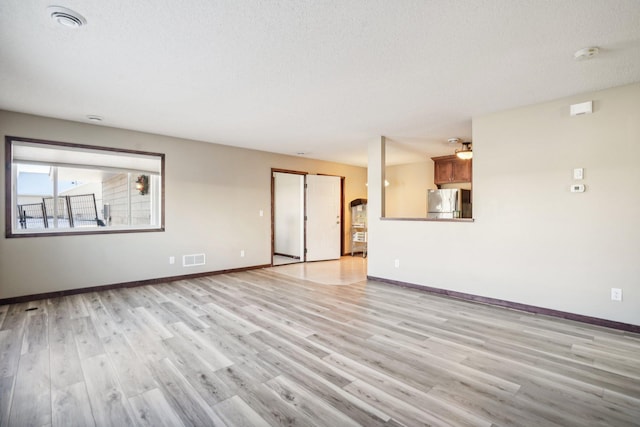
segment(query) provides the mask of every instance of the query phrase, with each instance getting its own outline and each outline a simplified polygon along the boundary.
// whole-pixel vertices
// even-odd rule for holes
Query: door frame
[[[303,213],[303,244],[304,246],[303,251],[304,258],[300,262],[307,262],[306,248],[307,246],[307,223],[306,218],[307,214],[306,193],[306,176],[310,174],[304,171],[300,171],[277,168],[271,168],[270,176],[271,188],[271,266],[273,266],[273,260],[275,248],[275,180],[274,173],[285,173],[297,175],[301,175],[304,177],[303,206],[304,206]],[[340,256],[344,255],[344,246],[345,242],[344,235],[345,227],[344,214],[344,186],[345,176],[318,173],[315,175],[330,176],[335,176],[340,177]]]
[[[274,173],[283,173],[295,175],[301,175],[304,177],[309,173],[307,172],[275,168],[271,168],[271,247],[270,264],[273,266],[275,247],[275,180]],[[302,249],[303,257],[300,262],[306,262],[306,220],[305,222],[306,214],[306,199],[303,191],[303,205],[304,207],[301,220],[302,220],[304,225],[303,230],[303,247]]]

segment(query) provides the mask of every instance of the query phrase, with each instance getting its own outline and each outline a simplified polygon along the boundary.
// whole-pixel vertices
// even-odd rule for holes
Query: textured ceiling
[[[640,81],[640,0],[271,0],[224,0],[61,0],[56,4],[76,10],[88,20],[87,26],[75,30],[58,25],[46,13],[50,0],[1,0],[0,5],[0,105],[2,109],[86,122],[88,113],[103,116],[105,125],[288,154],[305,152],[308,157],[366,165],[366,143],[383,134],[407,149],[429,154],[454,151],[445,141],[450,137],[470,138],[472,116],[589,91]],[[574,61],[573,52],[587,46],[599,46],[602,54],[588,61]]]

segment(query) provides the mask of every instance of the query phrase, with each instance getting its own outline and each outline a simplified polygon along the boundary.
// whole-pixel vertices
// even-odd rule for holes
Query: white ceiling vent
[[[183,258],[183,266],[186,267],[196,266],[205,264],[205,254],[195,254],[191,255],[184,255]]]
[[[78,13],[70,9],[64,7],[58,6],[49,6],[47,9],[50,14],[51,19],[62,25],[73,28],[77,28],[82,26],[87,23],[86,19]]]

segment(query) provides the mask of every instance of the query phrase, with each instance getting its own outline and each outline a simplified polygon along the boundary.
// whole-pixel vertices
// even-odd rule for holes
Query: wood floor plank
[[[77,348],[80,359],[84,359],[95,356],[100,354],[104,354],[105,350],[93,323],[89,317],[81,317],[70,320],[74,334]]]
[[[144,330],[149,331],[151,336],[156,337],[161,340],[164,339],[171,338],[173,335],[155,316],[144,307],[135,307],[133,311],[135,322],[138,325],[145,325]]]
[[[242,391],[253,390],[256,386],[260,385],[282,373],[283,372],[270,366],[266,366],[262,363],[247,363],[245,362],[224,368],[216,372],[216,376],[232,391],[237,394]]]
[[[342,388],[314,373],[303,364],[295,362],[279,351],[272,350],[261,356],[264,360],[280,368],[286,376],[293,379],[315,394],[322,397],[326,401],[336,408],[364,426],[384,426],[390,420],[390,416],[366,402],[347,392]]]
[[[93,416],[86,387],[84,382],[80,382],[61,388],[52,389],[52,427],[87,427],[96,425]]]
[[[220,418],[202,398],[189,383],[186,379],[169,359],[164,359],[150,364],[154,378],[160,385],[169,404],[184,424],[186,426],[224,426],[225,424]]]
[[[436,399],[426,391],[419,390],[395,378],[364,365],[355,362],[338,354],[332,354],[325,358],[328,362],[332,363],[346,371],[355,373],[359,379],[371,385],[385,390],[388,394],[416,407],[428,407],[431,413],[436,414],[446,419],[447,418],[455,422],[456,425],[463,425],[490,426],[492,422],[475,414],[471,411],[466,410],[464,406],[455,404],[445,403]]]
[[[167,310],[159,303],[155,293],[145,287],[138,287],[136,288],[127,289],[130,293],[138,296],[138,300],[140,301],[139,306],[135,308],[136,310],[143,309],[151,315],[155,321],[164,326],[181,321],[179,318]],[[168,302],[168,300],[164,300],[163,302]]]
[[[248,390],[243,390],[239,392],[239,397],[244,401],[262,418],[267,421],[270,426],[302,427],[314,426],[318,425],[315,421],[305,414],[296,410],[292,405],[288,405],[271,389],[264,384],[260,384]]]
[[[206,362],[213,371],[232,365],[233,361],[226,357],[221,350],[212,343],[206,340],[183,323],[180,322],[169,326],[175,333],[181,337],[185,346],[202,360]]]
[[[2,326],[7,313],[9,306],[7,305],[0,305],[0,329]]]
[[[68,316],[55,319],[51,319],[49,331],[50,353],[49,359],[51,372],[51,385],[52,389],[62,389],[84,380],[79,354],[77,349],[72,326],[72,321]]]
[[[12,376],[6,376],[4,377],[0,377],[0,427],[8,426],[11,406],[13,396],[14,382],[15,378]]]
[[[571,413],[574,423],[584,425],[593,424],[623,426],[635,426],[640,420],[640,407],[636,411],[620,412],[615,404],[605,404],[594,409],[596,402],[601,401],[601,397],[586,393],[581,393],[566,387],[554,387],[550,381],[541,385],[533,384],[525,384],[518,393],[514,400],[522,399],[527,408],[538,407],[539,413],[546,418],[560,425],[564,420],[566,413]],[[570,398],[566,398],[568,391]]]
[[[198,395],[211,407],[215,406],[219,402],[235,395],[236,389],[232,388],[218,377],[208,363],[200,358],[192,352],[180,337],[174,337],[163,342],[167,347],[167,357],[195,390]]]
[[[343,372],[340,373],[335,370],[320,357],[317,354],[311,353],[275,335],[266,332],[259,335],[267,342],[270,342],[273,350],[286,354],[288,358],[303,365],[312,372],[339,387],[343,387],[357,378]]]
[[[357,427],[359,424],[349,417],[303,387],[285,376],[278,376],[264,383],[279,396],[282,400],[295,408],[297,412],[303,413],[314,421],[316,425],[331,427],[332,426]]]
[[[234,335],[247,335],[262,329],[256,325],[251,323],[225,308],[214,303],[208,303],[201,306],[201,308],[210,316],[206,319],[213,325],[216,325]]]
[[[640,418],[640,335],[586,324],[463,301],[366,280],[338,286],[278,273],[276,268],[227,274],[0,306],[0,427],[31,425],[227,425],[408,427],[417,425],[496,426],[635,426]]]
[[[103,346],[107,353],[119,381],[121,387],[127,397],[134,396],[156,388],[157,386],[143,360],[140,359],[126,339],[121,333],[102,338]]]
[[[10,412],[9,426],[39,426],[50,425],[52,416],[49,365],[49,348],[36,352],[25,353],[21,356],[14,389]]]
[[[358,380],[345,387],[345,390],[379,408],[389,414],[394,418],[403,423],[410,426],[429,426],[433,425],[444,426],[453,426],[454,424],[429,413],[418,407],[413,406],[388,394],[379,388],[372,386],[365,382]]]
[[[121,332],[121,328],[112,317],[102,302],[101,293],[92,292],[87,294],[82,295],[88,312],[97,334],[99,338],[119,333]]]
[[[263,418],[244,401],[237,395],[220,402],[214,408],[224,421],[229,427],[270,427],[270,424],[266,422]]]
[[[17,372],[22,345],[23,335],[23,330],[21,326],[17,329],[12,329],[0,330],[0,378],[11,376],[12,378]]]
[[[83,295],[72,295],[68,297],[69,304],[70,308],[70,317],[73,319],[83,317],[87,317],[89,314],[85,302]]]
[[[242,307],[244,311],[257,317],[260,322],[282,330],[284,333],[296,335],[300,337],[306,337],[314,334],[315,331],[296,322],[287,319],[278,314],[275,314],[255,305]]]
[[[152,389],[133,397],[128,398],[135,412],[136,416],[135,420],[139,426],[158,427],[184,427],[185,425],[168,403],[163,394],[159,389]]]
[[[48,348],[48,338],[47,317],[47,313],[41,313],[29,316],[26,323],[22,349],[21,352],[23,354],[31,352],[38,352]]]
[[[160,304],[167,311],[177,318],[179,322],[188,325],[192,329],[200,329],[210,327],[207,323],[201,320],[199,316],[206,313],[204,312],[200,312],[196,313],[183,305],[179,305],[174,301],[169,301]]]
[[[130,426],[135,425],[130,415],[131,409],[118,382],[117,377],[110,363],[106,354],[100,354],[82,360],[81,362],[90,403],[95,421],[97,425]]]

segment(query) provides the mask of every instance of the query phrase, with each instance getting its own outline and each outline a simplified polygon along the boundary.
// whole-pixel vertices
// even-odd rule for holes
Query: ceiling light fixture
[[[448,141],[449,144],[456,144],[460,142],[460,139],[458,138],[449,138]]]
[[[599,52],[599,48],[597,47],[589,47],[578,50],[574,54],[574,59],[577,60],[581,60],[590,59],[597,55]]]
[[[455,151],[455,155],[459,158],[464,160],[468,160],[473,158],[473,152],[471,146],[471,142],[462,142],[462,148]]]
[[[103,120],[104,119],[100,116],[94,115],[86,115],[87,119],[92,122],[102,122]]]
[[[58,6],[49,6],[47,9],[49,13],[51,18],[59,24],[67,27],[74,28],[79,28],[87,23],[86,19],[78,13],[70,9],[64,7]]]

